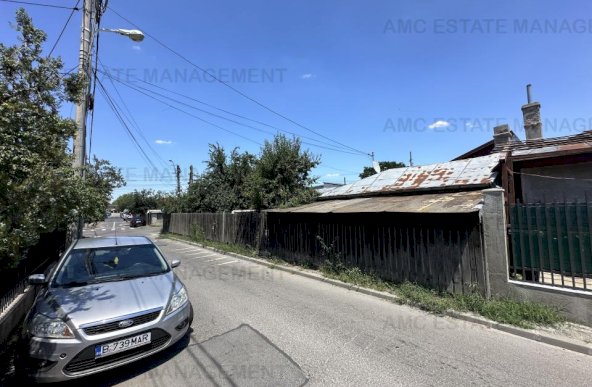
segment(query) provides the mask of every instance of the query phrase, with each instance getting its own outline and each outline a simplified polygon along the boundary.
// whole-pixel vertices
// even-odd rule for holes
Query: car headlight
[[[173,295],[169,303],[169,305],[166,312],[167,315],[173,312],[178,309],[186,303],[188,299],[186,291],[184,287],[182,287],[177,293]]]
[[[63,320],[55,319],[51,319],[41,314],[37,314],[33,319],[30,326],[31,327],[30,331],[32,335],[37,337],[44,338],[73,338],[74,334],[68,326]]]

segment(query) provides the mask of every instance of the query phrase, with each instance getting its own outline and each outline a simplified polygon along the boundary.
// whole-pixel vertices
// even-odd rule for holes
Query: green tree
[[[81,179],[80,172],[72,169],[72,158],[66,146],[76,131],[76,125],[72,120],[60,117],[59,110],[64,102],[74,102],[80,99],[82,87],[79,77],[75,75],[62,76],[63,64],[61,59],[42,56],[42,47],[47,34],[34,27],[30,17],[20,8],[16,15],[16,29],[19,34],[19,43],[13,46],[0,45],[0,267],[12,266],[19,260],[24,250],[36,242],[40,234],[64,227],[81,216],[89,221],[97,219],[99,213],[106,210],[111,188],[122,183],[121,175],[106,162],[97,160],[86,172],[88,181]]]
[[[301,147],[301,141],[297,138],[290,139],[280,133],[274,137],[273,141],[265,141],[249,182],[249,192],[252,204],[257,209],[262,209],[291,206],[307,203],[313,200],[318,193],[310,187],[318,178],[311,176],[311,170],[320,163],[320,158],[307,150],[303,151]]]
[[[383,162],[379,162],[380,167],[381,171],[383,171],[389,169],[405,167],[406,166],[405,164],[401,162],[391,161],[385,161]],[[377,173],[376,172],[373,167],[371,167],[365,166],[363,170],[358,176],[362,179],[373,175]]]
[[[82,192],[86,192],[91,197],[83,202],[91,205],[83,211],[85,222],[93,222],[103,221],[105,213],[110,206],[110,199],[114,188],[118,188],[126,184],[119,168],[112,166],[109,161],[100,159],[94,156],[92,164],[85,165],[85,176],[83,181],[84,187]]]
[[[135,190],[132,192],[124,194],[118,197],[114,202],[115,207],[120,211],[128,210],[131,214],[145,214],[150,209],[159,209],[160,205],[159,200],[159,194],[149,189],[139,190]]]
[[[218,144],[210,144],[209,159],[206,163],[206,170],[189,187],[184,202],[186,210],[192,212],[210,212],[231,211],[235,209],[244,209],[249,208],[251,202],[247,190],[247,183],[253,170],[256,159],[253,155],[247,152],[240,153],[236,147],[228,155],[223,147]]]
[[[235,148],[228,154],[220,144],[210,144],[209,158],[206,162],[204,173],[196,178],[193,184],[189,186],[186,194],[179,196],[175,210],[190,212],[215,212],[254,208],[261,209],[296,205],[311,202],[318,194],[310,187],[316,180],[311,174],[311,170],[319,164],[319,158],[308,151],[302,150],[300,139],[291,139],[279,134],[271,141],[266,141],[261,150],[259,157]]]

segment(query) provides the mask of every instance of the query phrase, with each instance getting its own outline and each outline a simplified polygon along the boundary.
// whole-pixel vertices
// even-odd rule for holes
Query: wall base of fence
[[[18,296],[0,317],[0,345],[4,346],[6,341],[21,322],[28,311],[32,306],[34,302],[36,294],[36,289],[32,286],[28,286],[23,293]]]
[[[540,303],[555,307],[557,308],[570,320],[592,326],[592,294],[578,290],[564,289],[542,285],[516,281],[508,280],[506,284],[506,295],[514,299],[522,300]]]

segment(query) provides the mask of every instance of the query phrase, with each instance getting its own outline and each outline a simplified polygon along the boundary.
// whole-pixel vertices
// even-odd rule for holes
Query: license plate
[[[151,342],[151,333],[147,332],[139,335],[108,343],[95,346],[95,358],[99,358],[111,355],[131,349],[140,346],[147,344]]]

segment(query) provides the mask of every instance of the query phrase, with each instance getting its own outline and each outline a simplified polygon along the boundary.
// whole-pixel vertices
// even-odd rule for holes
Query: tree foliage
[[[319,162],[319,158],[308,151],[302,150],[300,139],[290,139],[280,134],[271,141],[266,141],[261,150],[260,154],[256,156],[248,152],[240,152],[238,147],[228,153],[220,144],[210,144],[209,155],[204,172],[195,178],[193,183],[188,186],[187,192],[178,195],[159,192],[142,191],[138,194],[155,198],[158,208],[168,213],[177,212],[218,212],[242,209],[262,209],[305,204],[315,199],[317,192],[311,187],[317,179],[311,175],[311,171]],[[119,197],[115,202],[119,210],[138,208],[134,201],[138,199],[132,192]]]
[[[67,148],[68,140],[75,134],[76,124],[70,119],[62,118],[58,112],[63,103],[79,100],[81,93],[81,83],[77,75],[62,76],[63,63],[60,58],[45,57],[42,53],[42,45],[46,38],[46,33],[34,27],[31,19],[22,8],[16,14],[16,29],[19,34],[19,44],[12,46],[0,45],[0,267],[11,266],[17,262],[26,248],[36,243],[41,233],[52,231],[76,220],[81,216],[90,221],[99,219],[99,214],[104,214],[112,188],[124,184],[121,174],[106,161],[95,159],[94,163],[86,169],[87,181],[80,178],[80,172],[72,168],[72,158]]]
[[[147,189],[139,190],[135,190],[132,192],[124,194],[118,197],[113,203],[118,211],[127,211],[133,214],[145,214],[150,209],[161,209],[163,202],[163,198],[166,194]]]
[[[389,169],[405,167],[406,166],[405,164],[401,162],[391,161],[385,161],[383,162],[379,162],[380,167],[381,171],[383,171]],[[373,175],[377,173],[376,172],[373,167],[369,167],[367,165],[359,175],[359,176],[362,179]]]
[[[311,174],[311,170],[320,163],[320,159],[306,150],[301,150],[301,142],[299,138],[290,139],[280,133],[274,137],[273,141],[265,141],[250,181],[249,190],[252,205],[258,209],[263,209],[292,206],[310,202],[316,197],[316,191],[310,187],[316,180]]]
[[[236,147],[228,155],[223,147],[218,144],[210,144],[209,158],[206,162],[206,170],[188,188],[187,194],[182,199],[184,206],[183,211],[194,212],[207,212],[230,211],[234,209],[248,209],[251,203],[247,192],[249,180],[252,173],[256,160],[255,156],[247,152],[240,153]]]

